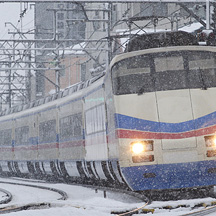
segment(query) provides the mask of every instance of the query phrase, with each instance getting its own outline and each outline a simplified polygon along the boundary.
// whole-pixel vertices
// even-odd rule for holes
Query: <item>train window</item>
[[[81,90],[83,87],[84,83],[80,83],[78,86],[77,90]]]
[[[184,56],[163,56],[163,55],[160,57],[158,57],[154,59],[155,63],[155,68],[156,72],[169,71],[184,70],[183,57]]]
[[[73,138],[73,137],[77,137],[82,136],[82,114],[80,113],[76,113],[78,114],[71,115],[60,119],[60,140],[69,140]]]
[[[99,132],[105,131],[106,127],[106,123],[105,108],[104,104],[101,104],[86,111],[85,115],[86,123],[86,134],[91,134]]]
[[[63,92],[59,91],[61,92],[58,92],[58,94],[57,98],[62,98],[62,96]]]
[[[112,77],[114,95],[115,94],[119,95],[124,94],[141,94],[146,92],[170,90],[190,88],[198,88],[205,89],[216,86],[216,55],[213,53],[205,51],[194,51],[187,50],[183,51],[165,52],[156,53],[145,55],[137,56],[123,60],[115,64],[112,69]]]
[[[63,92],[62,97],[64,97],[68,95],[69,91],[69,89],[65,89]]]
[[[5,113],[5,115],[11,114],[9,113],[12,111],[8,108]]]
[[[12,130],[10,129],[6,129],[8,130],[4,130],[4,144],[7,145],[11,145],[12,141]]]
[[[71,94],[77,90],[77,86],[72,86],[69,90],[69,94]]]
[[[4,145],[4,132],[2,131],[0,131],[0,145]]]
[[[22,111],[23,109],[23,105],[19,105],[17,111],[18,112]]]
[[[0,131],[0,145],[7,146],[12,144],[12,131],[11,129],[8,129]]]
[[[41,143],[45,143],[56,142],[56,120],[48,120],[50,121],[46,121],[39,124],[39,142]]]
[[[23,110],[28,109],[30,105],[31,104],[27,104],[23,105]]]
[[[206,89],[210,87],[215,87],[216,85],[216,57],[214,53],[206,52],[193,52],[188,55],[188,65],[189,71],[188,78],[189,86],[192,88],[199,88]]]
[[[28,126],[24,126],[22,127],[16,128],[15,131],[15,144],[18,145],[27,145],[29,142],[29,128]]]
[[[38,106],[44,104],[45,100],[46,99],[42,98],[40,100],[39,98],[38,105]]]
[[[29,108],[31,108],[35,106],[36,101],[32,101],[29,106]]]
[[[187,84],[186,77],[186,72],[184,69],[184,62],[183,57],[181,53],[162,53],[156,56],[155,55],[154,62],[155,66],[156,78],[155,82],[156,88],[157,91],[170,90],[186,88]]]
[[[154,80],[152,75],[151,73],[152,61],[150,58],[150,56],[146,56],[142,55],[142,56],[133,57],[129,59],[124,60],[118,63],[112,68],[112,72],[113,84],[114,93],[119,94],[131,94],[138,93],[141,89],[145,92],[154,91],[154,83],[153,85]]]
[[[51,99],[52,101],[57,99],[58,98],[58,94],[56,93],[57,94],[53,94],[51,97]]]
[[[47,103],[51,101],[52,99],[52,97],[51,96],[47,96],[45,99],[45,103]]]

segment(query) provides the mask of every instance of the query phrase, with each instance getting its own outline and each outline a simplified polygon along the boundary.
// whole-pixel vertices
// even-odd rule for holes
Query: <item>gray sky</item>
[[[8,35],[8,30],[12,31],[13,33],[16,29],[12,26],[14,25],[17,29],[21,30],[24,32],[34,29],[34,7],[32,4],[22,3],[0,3],[0,39],[7,39],[12,38],[12,34]],[[20,19],[20,15],[26,8],[26,12],[24,14],[22,19]],[[8,24],[5,28],[5,22],[10,22],[13,24]],[[29,38],[33,36],[25,35]]]

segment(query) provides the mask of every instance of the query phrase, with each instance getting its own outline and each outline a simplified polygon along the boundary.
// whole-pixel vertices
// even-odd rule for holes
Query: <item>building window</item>
[[[63,29],[64,27],[64,22],[57,22],[57,28],[59,29]]]
[[[81,81],[85,81],[86,73],[86,63],[83,63],[80,65],[81,69]]]
[[[140,6],[140,16],[152,16],[156,17],[161,16],[168,16],[168,4],[164,3],[141,3]]]
[[[63,9],[64,8],[64,4],[58,4],[58,8]]]
[[[57,15],[57,19],[60,20],[64,20],[64,13],[58,13]]]
[[[66,76],[65,75],[65,66],[63,65],[59,65],[60,68],[59,73],[60,77]]]

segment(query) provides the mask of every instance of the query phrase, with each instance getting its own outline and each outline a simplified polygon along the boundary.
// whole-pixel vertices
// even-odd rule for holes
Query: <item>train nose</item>
[[[184,89],[182,90],[177,90],[168,92],[160,91],[162,92],[157,92],[158,116],[160,124],[161,138],[161,145],[163,152],[163,163],[173,163],[190,162],[198,160],[197,143],[195,134],[195,130],[194,117],[192,108],[190,90],[188,89]]]

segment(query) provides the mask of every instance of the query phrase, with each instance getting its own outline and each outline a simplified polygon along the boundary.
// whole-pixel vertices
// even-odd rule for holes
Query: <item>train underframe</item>
[[[121,173],[118,161],[62,161],[55,160],[51,161],[0,161],[0,175],[3,177],[15,177],[26,178],[39,179],[48,181],[55,182],[61,181],[71,183],[86,184],[120,188],[123,189],[128,189],[127,185],[122,176]]]

